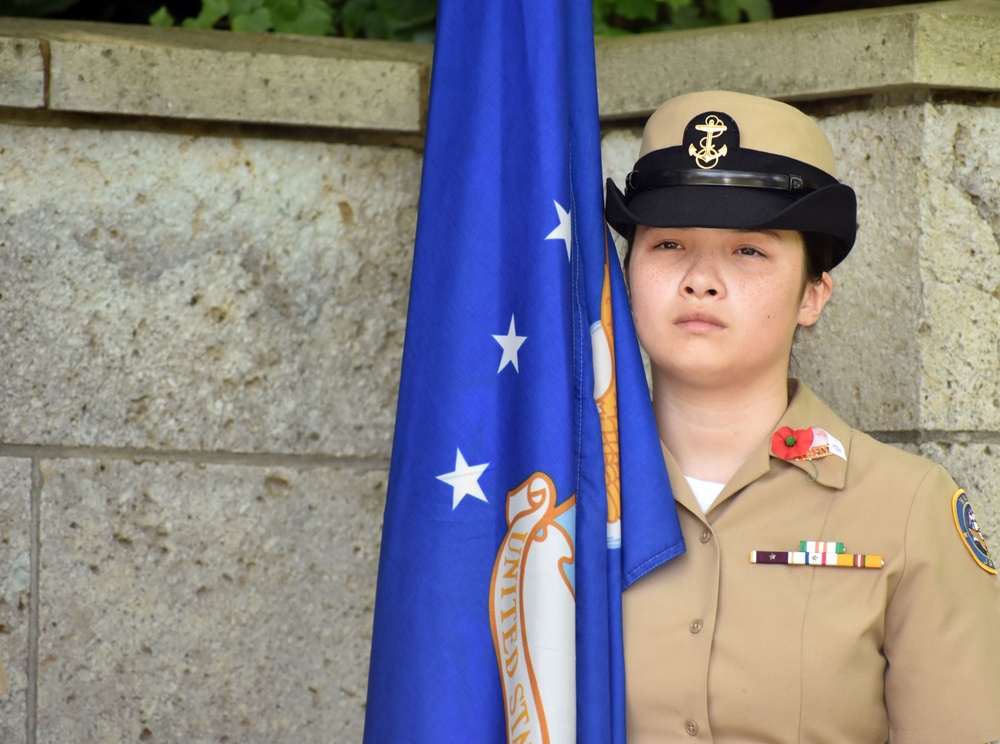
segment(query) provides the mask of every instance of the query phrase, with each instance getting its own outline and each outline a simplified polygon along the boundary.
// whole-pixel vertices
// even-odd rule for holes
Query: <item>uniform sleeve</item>
[[[963,536],[956,514],[955,500],[960,490],[942,467],[936,465],[921,482],[912,503],[905,530],[905,568],[887,603],[884,651],[887,661],[885,692],[892,744],[980,744],[1000,738],[1000,579],[989,571],[990,557],[978,535]],[[972,512],[960,502],[957,510],[968,517]]]

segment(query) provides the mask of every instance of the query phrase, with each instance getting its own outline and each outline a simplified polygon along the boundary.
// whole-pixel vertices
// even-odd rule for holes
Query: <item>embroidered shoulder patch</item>
[[[963,489],[959,489],[953,496],[953,514],[956,526],[966,546],[973,558],[979,566],[988,572],[994,574],[998,573],[996,565],[991,557],[978,523],[968,498]]]

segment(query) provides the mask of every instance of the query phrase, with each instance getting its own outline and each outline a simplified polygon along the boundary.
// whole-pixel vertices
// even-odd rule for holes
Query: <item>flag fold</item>
[[[380,559],[365,728],[365,744],[436,741],[491,742],[624,742],[624,667],[621,644],[621,593],[626,584],[683,549],[618,260],[604,222],[591,4],[572,0],[515,0],[496,3],[443,0],[439,5],[425,154],[404,352]]]

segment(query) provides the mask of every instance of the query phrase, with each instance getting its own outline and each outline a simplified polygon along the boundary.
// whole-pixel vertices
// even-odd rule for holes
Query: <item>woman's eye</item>
[[[670,250],[674,250],[680,247],[680,245],[673,241],[664,241],[659,243],[654,247],[661,249]]]
[[[751,246],[744,246],[738,249],[738,251],[741,255],[752,256],[764,256],[758,249]]]

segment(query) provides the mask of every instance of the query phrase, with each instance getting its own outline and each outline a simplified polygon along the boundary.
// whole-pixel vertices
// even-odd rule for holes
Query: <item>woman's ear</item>
[[[798,312],[798,326],[813,326],[819,319],[823,309],[833,293],[833,280],[829,272],[824,272],[817,282],[807,281]]]

